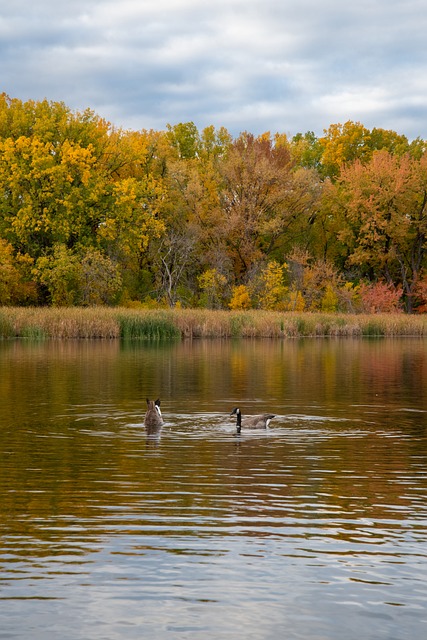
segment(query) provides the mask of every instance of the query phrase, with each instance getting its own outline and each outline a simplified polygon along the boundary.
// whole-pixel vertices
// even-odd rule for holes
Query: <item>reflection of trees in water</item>
[[[161,537],[190,536],[248,535],[337,536],[346,539],[356,535],[363,517],[373,522],[372,528],[398,529],[408,516],[421,512],[427,483],[413,463],[426,455],[426,432],[420,427],[425,418],[422,393],[427,380],[425,345],[416,341],[274,341],[198,341],[124,346],[118,342],[1,344],[0,399],[2,406],[0,429],[1,530],[6,537],[15,536],[14,553],[42,557],[59,553],[84,554],[106,536],[136,532],[142,537],[159,527]],[[235,399],[243,400],[248,414],[261,407],[278,414],[269,436],[235,438],[231,432],[217,434],[214,427],[198,438],[199,423],[183,426],[181,416],[210,410],[213,424],[231,409]],[[161,440],[147,438],[142,423],[146,395],[161,394],[166,424]]]

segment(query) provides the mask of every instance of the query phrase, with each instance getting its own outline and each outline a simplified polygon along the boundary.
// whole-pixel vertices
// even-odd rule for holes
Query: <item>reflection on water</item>
[[[244,638],[415,640],[424,636],[427,620],[427,459],[427,352],[425,342],[417,340],[341,341],[307,340],[303,341],[200,341],[166,344],[99,342],[0,343],[0,537],[0,639],[74,640]],[[228,414],[237,403],[245,413],[275,412],[270,430],[237,435]],[[160,395],[165,424],[160,437],[147,437],[142,426],[146,398]]]

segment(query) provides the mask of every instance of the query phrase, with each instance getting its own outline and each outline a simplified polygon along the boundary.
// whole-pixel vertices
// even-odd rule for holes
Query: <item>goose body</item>
[[[147,432],[152,433],[157,431],[161,428],[164,423],[161,412],[160,407],[160,399],[155,400],[155,401],[147,399],[147,410],[145,416],[144,422]]]
[[[253,416],[249,416],[242,418],[241,410],[237,407],[233,409],[233,410],[229,416],[236,415],[236,421],[237,433],[241,433],[242,426],[247,429],[267,429],[271,420],[275,417],[275,414],[262,414]]]

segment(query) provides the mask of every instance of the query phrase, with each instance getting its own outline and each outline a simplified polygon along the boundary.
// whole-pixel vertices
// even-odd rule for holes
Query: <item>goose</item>
[[[160,429],[164,423],[161,412],[160,407],[160,399],[156,399],[155,401],[146,399],[147,405],[147,410],[144,421],[147,431],[152,432]]]
[[[229,416],[235,415],[237,416],[236,423],[237,433],[240,434],[242,426],[249,429],[267,429],[271,420],[275,417],[275,414],[264,414],[252,416],[247,416],[242,420],[242,415],[240,409],[237,407],[232,410]]]

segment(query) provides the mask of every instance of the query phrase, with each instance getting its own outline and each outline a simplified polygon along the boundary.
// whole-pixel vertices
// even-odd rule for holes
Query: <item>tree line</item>
[[[0,95],[0,305],[99,305],[154,306],[362,312],[427,310],[426,236],[427,232],[427,142],[419,138],[411,141],[394,131],[365,127],[357,121],[331,125],[319,138],[312,131],[291,136],[281,133],[254,135],[245,131],[235,138],[224,128],[207,127],[200,132],[193,122],[168,125],[164,131],[117,129],[90,110],[74,112],[63,103],[44,101],[23,101]]]

